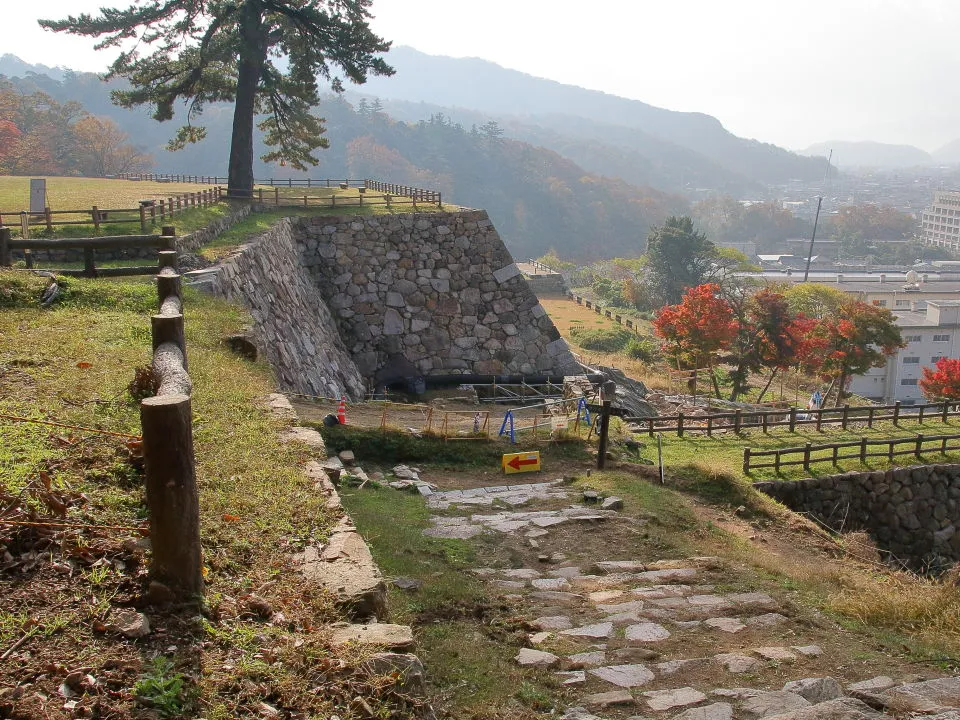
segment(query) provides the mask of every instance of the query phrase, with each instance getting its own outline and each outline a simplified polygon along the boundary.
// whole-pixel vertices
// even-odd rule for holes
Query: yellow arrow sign
[[[539,451],[535,452],[517,453],[504,454],[502,457],[502,469],[505,474],[512,474],[524,472],[541,471],[540,455]]]

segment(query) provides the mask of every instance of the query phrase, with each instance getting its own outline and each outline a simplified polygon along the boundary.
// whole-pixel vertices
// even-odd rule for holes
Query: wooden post
[[[678,418],[677,431],[678,437],[682,438],[684,433],[684,415],[682,411],[678,411]]]
[[[709,414],[706,416],[707,424],[706,429],[708,437],[712,437],[712,426],[713,416]]]
[[[193,445],[191,399],[188,395],[175,394],[147,398],[142,401],[140,410],[143,442],[146,496],[149,513],[152,552],[151,575],[182,599],[188,599],[203,593],[202,564],[199,521],[199,505]]]
[[[734,426],[735,434],[739,435],[741,431],[742,417],[742,408],[736,408],[734,418]]]
[[[96,232],[99,233],[100,229],[100,214],[97,206],[92,206],[92,218]]]
[[[809,471],[810,462],[811,442],[805,443],[803,461],[803,466],[804,470]]]
[[[894,426],[899,428],[900,401],[895,401],[894,405],[893,422]]]
[[[874,415],[874,409],[871,405],[868,409],[868,429],[872,429],[873,425]]]
[[[161,273],[156,276],[157,282],[158,306],[162,306],[165,300],[171,297],[174,297],[180,300],[182,307],[182,277],[178,274],[171,274]]]
[[[861,440],[860,451],[860,460],[861,464],[865,464],[867,459],[867,438],[863,437]]]
[[[923,440],[923,434],[918,434],[916,438],[915,455],[916,459],[921,460],[922,458],[921,456]]]
[[[796,408],[791,406],[789,413],[789,432],[795,432],[796,422]]]
[[[161,236],[164,240],[162,247],[163,250],[176,250],[176,232],[174,226],[163,226],[161,230]]]
[[[182,312],[174,315],[158,314],[151,316],[152,343],[154,353],[163,344],[168,342],[177,346],[183,355],[183,362],[184,370],[188,370],[185,346],[184,321]]]
[[[821,432],[822,419],[823,415],[823,409],[819,408],[813,411],[817,413],[816,426],[816,431]]]
[[[162,250],[158,252],[158,271],[162,272],[164,268],[172,268],[174,271],[178,270],[178,260],[176,251],[168,250]]]
[[[781,457],[780,450],[776,450],[774,456],[774,465],[775,473],[778,474],[780,473],[780,467]]]
[[[12,231],[8,228],[0,228],[0,266],[9,267],[12,265],[12,260],[10,246]]]
[[[762,433],[768,434],[768,418],[769,414],[766,412],[761,412]]]
[[[96,275],[94,248],[83,248],[84,264],[84,276],[94,278]]]
[[[275,187],[274,189],[275,201],[275,205],[279,206],[279,187]]]
[[[744,448],[743,463],[743,470],[744,474],[748,474],[750,469],[751,450],[748,446]]]
[[[922,425],[923,423],[923,419],[925,406],[926,405],[922,404],[919,406],[918,413],[918,424]]]
[[[948,418],[948,405],[947,401],[943,401],[942,418],[942,422],[947,424]]]
[[[609,420],[610,418],[611,400],[604,400],[601,406],[601,420],[599,438],[599,444],[597,462],[597,468],[601,470],[605,468],[606,455],[608,442]]]
[[[841,420],[842,429],[845,430],[847,429],[849,413],[849,404],[845,404],[843,407],[842,419]]]
[[[50,207],[45,207],[44,211],[46,224],[48,232],[53,233],[52,215]]]

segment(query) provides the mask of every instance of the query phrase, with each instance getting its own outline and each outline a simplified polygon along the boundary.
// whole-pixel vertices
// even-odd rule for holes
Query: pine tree
[[[132,88],[112,92],[113,102],[124,107],[152,104],[157,121],[172,120],[177,101],[187,104],[186,121],[169,145],[174,150],[204,138],[204,128],[192,125],[208,102],[233,102],[235,106],[228,175],[229,194],[249,197],[253,190],[253,143],[255,115],[264,115],[259,125],[267,145],[275,148],[261,158],[268,162],[283,161],[300,170],[319,162],[313,152],[327,146],[322,119],[311,115],[310,108],[319,103],[318,77],[330,81],[335,91],[343,90],[342,79],[333,73],[338,69],[351,81],[362,85],[368,74],[389,75],[394,71],[379,54],[388,51],[390,44],[369,30],[371,0],[140,0],[126,9],[102,8],[99,15],[82,14],[61,20],[40,20],[41,26],[55,31],[100,38],[96,48],[123,47],[133,37],[139,41],[129,49],[123,49],[110,67],[106,78],[128,78]]]

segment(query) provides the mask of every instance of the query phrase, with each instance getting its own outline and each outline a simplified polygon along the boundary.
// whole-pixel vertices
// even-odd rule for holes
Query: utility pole
[[[823,189],[821,186],[821,192],[818,198],[818,202],[812,234],[807,257],[803,282],[807,282],[811,265],[817,228],[823,197]],[[831,148],[828,158],[828,163],[824,179],[824,185],[830,170],[833,150]]]

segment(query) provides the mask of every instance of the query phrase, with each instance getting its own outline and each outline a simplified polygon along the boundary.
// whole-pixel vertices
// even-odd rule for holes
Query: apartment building
[[[933,204],[924,210],[921,217],[920,237],[925,244],[955,250],[960,250],[960,192],[936,192]]]
[[[881,368],[873,368],[863,375],[854,377],[849,388],[851,392],[874,401],[886,404],[899,401],[906,406],[926,402],[919,387],[923,367],[932,367],[940,357],[957,357],[960,350],[960,301],[942,301],[926,300],[924,309],[895,313],[896,321],[906,345]]]

